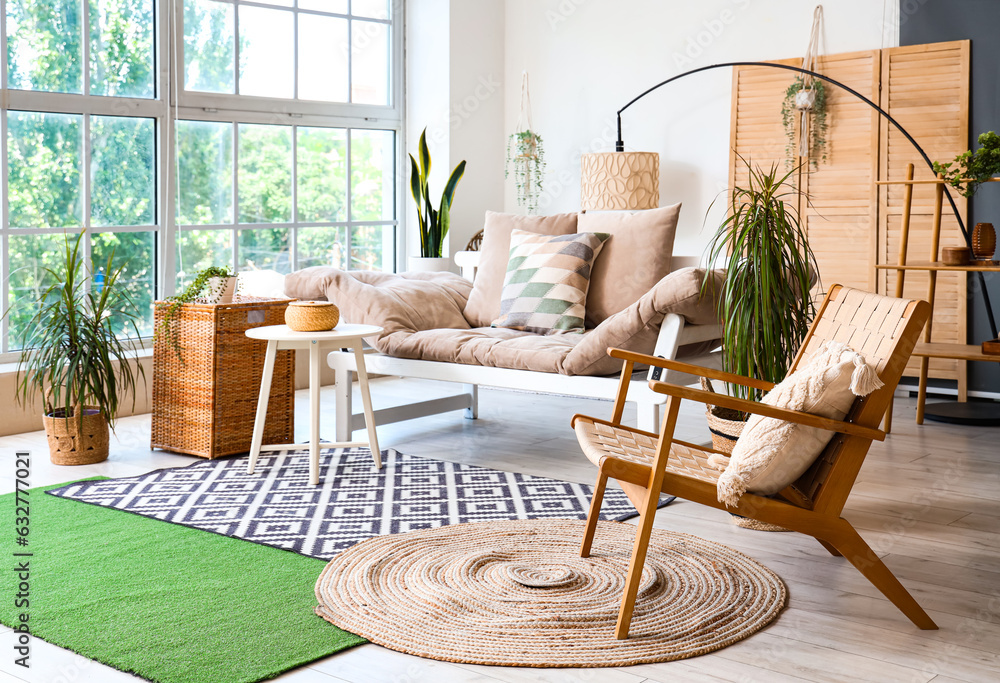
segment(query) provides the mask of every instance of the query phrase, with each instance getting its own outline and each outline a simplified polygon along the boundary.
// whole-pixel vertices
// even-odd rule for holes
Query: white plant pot
[[[795,102],[795,108],[800,111],[812,111],[815,105],[815,103],[817,94],[815,89],[804,89],[796,92],[794,100]]]
[[[205,297],[206,301],[211,304],[220,304],[232,303],[238,281],[238,277],[212,277],[207,280],[207,287]]]
[[[450,271],[451,259],[447,257],[417,257],[411,256],[408,260],[408,270],[414,272],[445,272]]]

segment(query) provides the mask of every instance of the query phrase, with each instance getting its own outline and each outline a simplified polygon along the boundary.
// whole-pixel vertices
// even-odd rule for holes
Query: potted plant
[[[200,299],[207,303],[232,303],[238,279],[229,266],[211,266],[200,271],[189,285],[180,294],[166,298],[169,304],[164,314],[159,333],[165,335],[179,357],[180,349],[176,333],[172,324],[181,306],[186,303],[192,303]]]
[[[22,407],[37,394],[42,396],[44,407],[43,421],[53,463],[59,465],[93,464],[108,458],[109,427],[113,425],[123,397],[130,393],[135,401],[136,377],[146,378],[143,368],[134,357],[132,344],[116,335],[115,328],[123,325],[138,339],[138,312],[126,287],[119,283],[124,267],[112,268],[113,252],[103,268],[103,282],[97,286],[92,268],[85,267],[82,246],[82,233],[73,241],[66,237],[62,268],[44,270],[56,282],[44,290],[34,303],[35,311],[25,328],[21,341],[23,350],[19,359],[15,398]]]
[[[446,184],[439,203],[439,208],[435,209],[428,184],[428,179],[431,169],[431,157],[426,141],[426,128],[420,136],[418,148],[419,162],[410,153],[411,169],[411,193],[416,203],[420,237],[420,257],[409,257],[409,269],[420,271],[440,271],[447,270],[449,266],[449,259],[443,257],[444,240],[450,228],[450,212],[456,187],[464,173],[466,161],[461,161],[453,170]]]
[[[541,136],[531,130],[524,130],[509,135],[506,153],[505,180],[513,172],[515,181],[518,206],[526,207],[529,213],[535,213],[542,190],[545,167],[544,150]]]
[[[970,198],[975,195],[982,183],[1000,173],[1000,135],[992,131],[981,134],[978,138],[980,149],[975,151],[967,150],[950,162],[934,162],[933,166],[936,173],[940,173],[946,182],[957,189],[964,197]]]
[[[786,90],[781,110],[783,127],[787,138],[786,149],[786,169],[798,164],[798,158],[808,157],[810,168],[816,170],[819,159],[826,160],[827,108],[825,84],[821,81],[810,77],[797,76]],[[797,128],[799,137],[798,143],[796,139]],[[797,118],[800,125],[794,125]]]
[[[766,172],[743,160],[748,170],[747,187],[734,187],[730,197],[729,211],[712,238],[706,252],[710,263],[724,265],[727,273],[721,292],[716,292],[723,324],[722,364],[725,371],[777,383],[784,378],[815,314],[814,305],[809,293],[818,269],[806,232],[791,204],[798,191],[785,184],[794,170],[779,178],[776,165]],[[725,415],[716,407],[708,414],[732,423],[728,451],[732,448],[747,416],[735,411]],[[727,388],[731,395],[759,401],[760,391],[731,383]],[[718,447],[726,442],[717,433],[726,425],[713,420],[713,440]]]

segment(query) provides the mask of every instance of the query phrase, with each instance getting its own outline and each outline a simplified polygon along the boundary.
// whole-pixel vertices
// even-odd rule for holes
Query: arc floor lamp
[[[921,156],[929,169],[934,173],[932,160],[907,130],[880,106],[849,86],[818,72],[799,67],[776,63],[749,61],[737,61],[714,64],[693,69],[671,77],[649,88],[631,100],[617,111],[617,131],[616,152],[584,155],[581,163],[582,169],[581,205],[586,210],[623,209],[634,210],[656,208],[659,202],[659,154],[646,152],[626,152],[622,135],[622,113],[644,97],[670,83],[698,73],[715,69],[748,66],[781,69],[811,76],[831,84],[849,93],[875,110],[905,137]],[[978,271],[979,285],[993,338],[999,335],[984,274]],[[949,188],[944,185],[944,192],[966,243],[972,249],[971,238]]]

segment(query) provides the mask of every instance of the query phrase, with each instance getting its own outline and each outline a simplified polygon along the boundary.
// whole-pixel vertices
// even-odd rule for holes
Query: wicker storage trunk
[[[181,349],[180,358],[167,335],[161,333],[160,327],[169,304],[157,301],[155,311],[156,338],[153,365],[153,401],[151,447],[209,458],[249,452],[267,342],[246,338],[245,331],[254,327],[283,324],[288,300],[240,297],[230,304],[183,304],[170,322]],[[264,443],[292,443],[294,428],[294,351],[282,351],[277,353],[263,438]]]

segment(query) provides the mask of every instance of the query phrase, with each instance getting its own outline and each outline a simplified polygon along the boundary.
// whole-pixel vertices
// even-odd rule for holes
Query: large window
[[[86,228],[86,256],[101,265],[113,251],[144,322],[140,333],[152,334],[152,301],[171,294],[207,265],[230,265],[238,269],[274,269],[283,272],[314,265],[393,271],[397,260],[397,207],[402,191],[396,180],[401,124],[397,71],[401,58],[398,4],[383,0],[0,0],[8,50],[3,54],[2,162],[2,308],[11,311],[0,336],[0,355],[17,350],[32,299],[51,282],[65,232]]]

